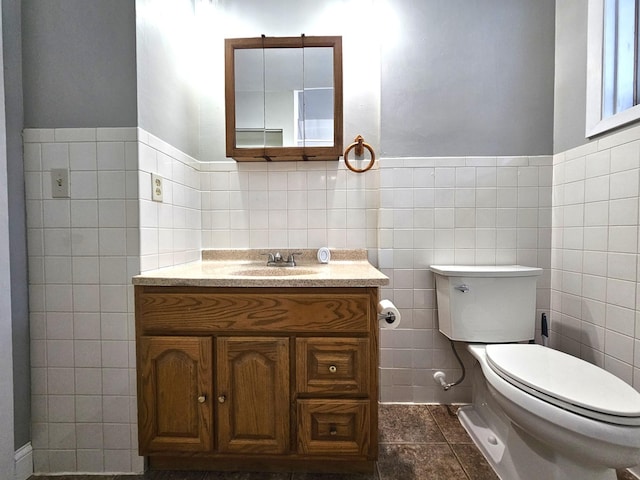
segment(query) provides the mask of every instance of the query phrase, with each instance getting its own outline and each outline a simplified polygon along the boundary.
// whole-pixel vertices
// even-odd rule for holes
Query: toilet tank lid
[[[476,266],[466,265],[432,265],[428,268],[434,273],[445,276],[466,277],[509,277],[532,276],[537,276],[541,275],[543,270],[541,268],[518,265],[480,265]]]

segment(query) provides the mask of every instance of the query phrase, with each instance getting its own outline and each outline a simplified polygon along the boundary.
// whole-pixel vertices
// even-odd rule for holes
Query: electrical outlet
[[[70,198],[69,189],[69,173],[68,169],[61,168],[57,169],[51,169],[51,176],[52,198]]]
[[[163,178],[156,174],[151,174],[152,184],[152,201],[163,202]]]

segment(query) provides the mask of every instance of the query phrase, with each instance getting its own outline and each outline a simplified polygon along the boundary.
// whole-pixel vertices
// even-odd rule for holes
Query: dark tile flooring
[[[494,480],[498,478],[459,423],[456,414],[456,408],[444,405],[399,405],[381,404],[379,414],[379,457],[376,471],[372,475],[352,474],[271,473],[149,471],[142,475],[94,475],[34,476],[29,480]],[[637,480],[634,476],[625,471],[619,471],[617,480]]]

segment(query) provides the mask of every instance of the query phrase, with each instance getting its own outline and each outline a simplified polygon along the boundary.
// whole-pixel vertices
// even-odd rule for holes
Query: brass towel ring
[[[347,147],[344,153],[344,161],[347,168],[356,173],[362,173],[367,171],[372,168],[375,162],[375,154],[373,149],[368,143],[364,143],[364,139],[360,134],[354,139],[354,143],[353,143]],[[348,159],[348,155],[350,151],[355,148],[355,156],[363,155],[365,147],[369,151],[371,158],[369,164],[365,167],[361,169],[356,168],[351,165]]]

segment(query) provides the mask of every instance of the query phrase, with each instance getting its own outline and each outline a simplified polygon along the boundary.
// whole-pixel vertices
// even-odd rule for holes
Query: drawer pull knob
[[[226,401],[226,396],[224,395],[220,395],[218,398],[218,402],[222,404],[223,403]]]
[[[202,404],[203,402],[204,404],[206,400],[206,396],[204,395],[200,395],[197,400],[198,400],[198,402]]]
[[[335,365],[331,365],[330,367],[329,365],[329,371],[332,373],[336,373],[337,371],[337,367]]]
[[[331,425],[330,428],[330,432],[329,432],[331,436],[336,436],[337,434],[337,430],[335,426],[336,425]]]

